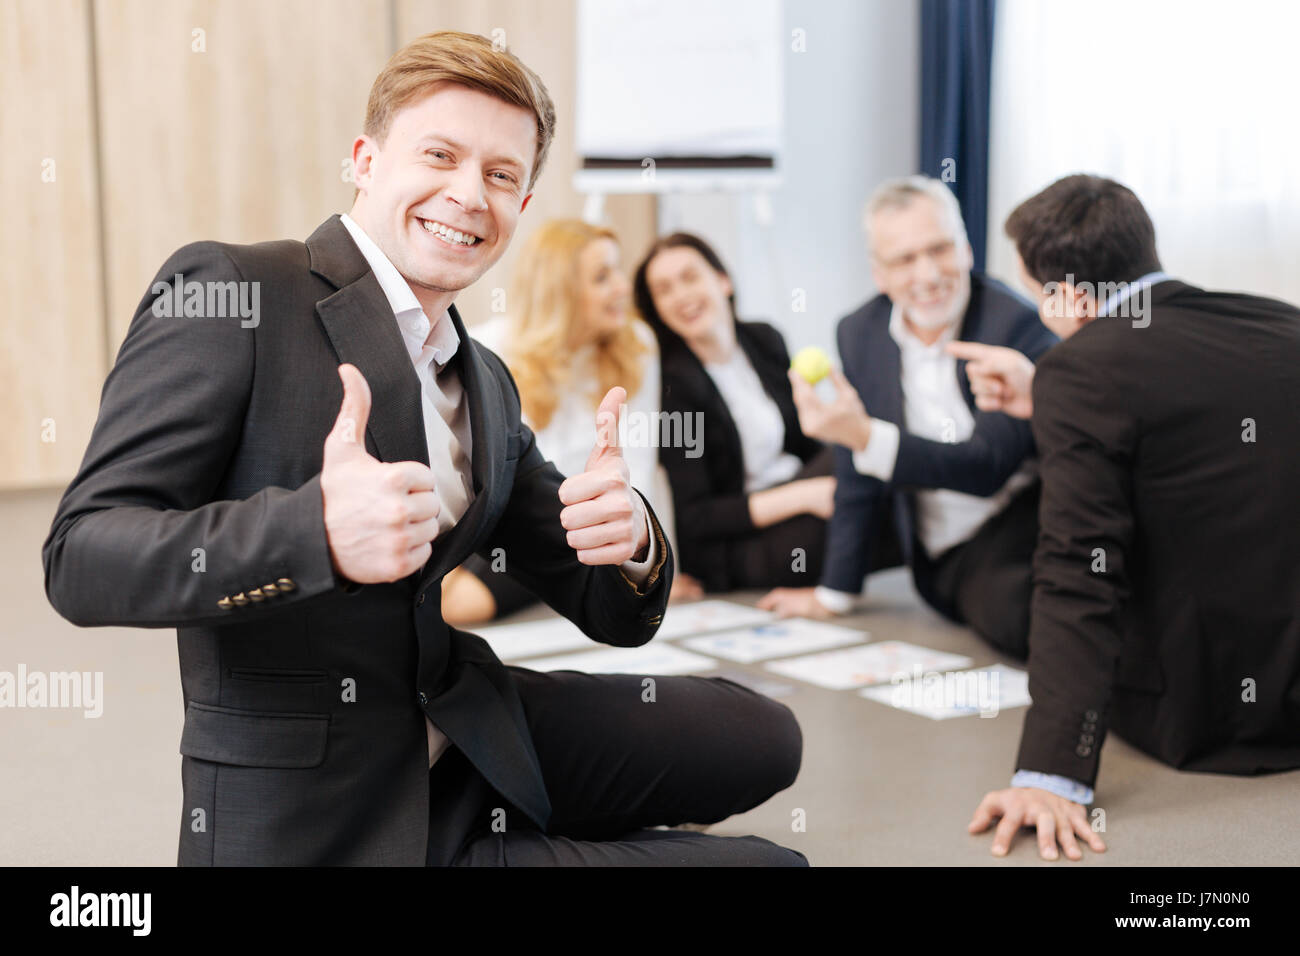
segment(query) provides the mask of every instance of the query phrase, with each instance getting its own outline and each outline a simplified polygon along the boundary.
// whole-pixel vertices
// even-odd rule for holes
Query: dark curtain
[[[989,112],[995,0],[921,0],[921,136],[920,163],[922,172],[945,181],[958,197],[974,254],[975,269],[984,270],[986,248],[989,138]]]

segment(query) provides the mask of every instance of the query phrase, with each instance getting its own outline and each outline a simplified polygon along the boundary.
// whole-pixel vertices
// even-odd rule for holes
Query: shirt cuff
[[[842,615],[848,613],[854,609],[859,602],[861,596],[818,585],[815,589],[815,597],[820,604],[835,615]]]
[[[1032,787],[1044,790],[1085,806],[1092,804],[1094,797],[1093,789],[1075,780],[1062,776],[1026,770],[1019,770],[1012,776],[1011,787]]]
[[[891,480],[897,457],[900,441],[900,429],[894,423],[873,418],[871,424],[871,433],[866,448],[852,454],[852,459],[855,470],[861,474],[885,481]]]
[[[656,537],[647,512],[646,517],[646,525],[649,542],[646,558],[642,561],[627,560],[619,566],[625,576],[638,586],[645,584],[658,558],[658,550]]]

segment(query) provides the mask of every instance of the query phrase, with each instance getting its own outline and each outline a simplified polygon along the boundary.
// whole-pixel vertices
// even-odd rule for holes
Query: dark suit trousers
[[[727,574],[731,590],[760,588],[812,586],[820,578],[825,548],[826,520],[814,515],[800,514],[729,542],[728,551],[731,566]],[[833,450],[828,445],[811,458],[789,481],[831,476],[833,472]],[[794,553],[796,548],[802,549],[804,557],[803,565],[795,566]]]
[[[723,837],[691,831],[649,829],[658,826],[714,823],[758,805],[793,783],[801,761],[802,736],[793,714],[783,705],[726,679],[693,677],[654,677],[654,700],[646,702],[642,675],[587,675],[569,671],[541,673],[511,666],[552,805],[552,817],[544,832],[494,790],[454,745],[448,749],[430,771],[429,865],[488,866],[574,865],[674,866],[689,865],[752,865],[807,866],[803,855],[755,836]]]
[[[1031,599],[1033,590],[1032,561],[1037,540],[1038,524],[1037,517],[1041,486],[1037,482],[1020,491],[1007,507],[987,521],[970,540],[944,553],[932,564],[929,582],[936,595],[949,608],[941,610],[969,625],[979,636],[1004,653],[1021,660],[1027,657]]]
[[[971,539],[943,553],[936,562],[928,559],[918,538],[913,540],[914,578],[919,592],[929,605],[946,617],[971,627],[981,638],[1009,656],[1022,660],[1027,658],[1030,605],[1033,590],[1032,561],[1037,540],[1040,485],[1038,481],[1019,492],[1006,507],[980,527]],[[877,540],[873,544],[871,572],[901,566],[905,563],[890,505],[884,507]]]

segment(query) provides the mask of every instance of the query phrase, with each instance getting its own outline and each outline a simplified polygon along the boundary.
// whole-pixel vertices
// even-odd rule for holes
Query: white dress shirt
[[[736,342],[729,360],[717,363],[703,363],[704,368],[716,386],[736,426],[741,446],[745,475],[744,492],[748,494],[789,481],[803,466],[802,459],[784,450],[785,426],[778,406],[765,389],[743,348]]]
[[[900,349],[900,367],[903,398],[903,425],[910,433],[932,440],[954,443],[968,441],[974,430],[974,417],[964,398],[956,373],[956,358],[945,351],[945,345],[955,337],[957,324],[949,325],[934,343],[926,345],[905,324],[901,306],[894,304],[888,331]],[[987,520],[1005,508],[1017,491],[1032,482],[1035,469],[1032,462],[1026,462],[991,496],[983,497],[945,489],[929,489],[916,491],[917,534],[930,559],[936,559],[954,547],[969,540]],[[854,470],[887,482],[892,479],[901,437],[900,425],[872,417],[871,435],[866,448],[853,454]],[[821,586],[816,589],[819,601],[834,613],[847,613],[860,597]]]
[[[420,385],[428,456],[440,505],[438,528],[441,536],[464,516],[474,495],[471,463],[472,443],[469,408],[457,371],[447,365],[461,343],[448,313],[444,313],[436,323],[431,323],[410,286],[374,241],[346,213],[339,217],[374,273],[391,307]],[[652,529],[647,527],[651,544],[645,561],[629,561],[620,566],[626,575],[638,584],[644,583],[657,558],[657,543]],[[430,769],[448,746],[450,741],[426,718]]]

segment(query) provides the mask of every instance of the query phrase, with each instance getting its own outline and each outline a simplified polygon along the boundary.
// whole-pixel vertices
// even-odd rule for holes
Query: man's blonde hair
[[[484,92],[511,104],[530,110],[536,119],[536,151],[527,188],[531,191],[542,169],[554,135],[556,117],[554,104],[540,78],[508,50],[496,48],[490,40],[481,36],[455,31],[443,31],[423,35],[402,48],[388,61],[371,88],[362,132],[382,144],[388,133],[394,116],[416,98],[429,92],[432,85],[442,82],[451,82]]]

